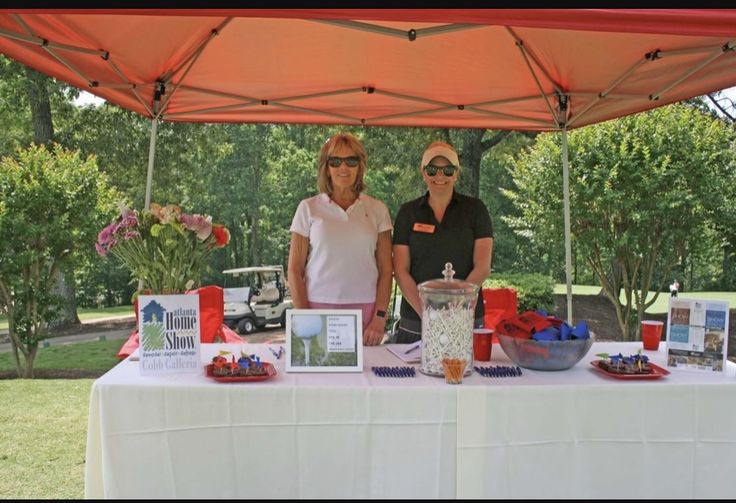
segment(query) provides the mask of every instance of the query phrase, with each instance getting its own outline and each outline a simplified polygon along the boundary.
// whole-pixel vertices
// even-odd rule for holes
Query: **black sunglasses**
[[[331,167],[336,168],[340,166],[344,161],[347,166],[352,167],[357,167],[360,160],[358,156],[341,157],[334,156],[327,158],[327,164]]]
[[[447,177],[453,176],[458,168],[451,164],[443,166],[439,166],[427,164],[424,169],[428,176],[432,177],[436,175],[440,169],[443,173]]]

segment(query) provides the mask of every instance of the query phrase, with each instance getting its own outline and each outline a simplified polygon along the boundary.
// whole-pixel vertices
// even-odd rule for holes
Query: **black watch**
[[[386,312],[382,310],[377,310],[375,315],[381,318],[385,318],[386,316]]]

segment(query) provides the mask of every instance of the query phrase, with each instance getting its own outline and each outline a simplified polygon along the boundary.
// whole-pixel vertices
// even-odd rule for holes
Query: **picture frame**
[[[686,370],[724,373],[726,367],[728,344],[729,322],[729,302],[725,300],[673,297],[669,300],[666,339],[667,366]]]
[[[286,311],[286,372],[363,372],[362,311],[358,309],[291,309]]]

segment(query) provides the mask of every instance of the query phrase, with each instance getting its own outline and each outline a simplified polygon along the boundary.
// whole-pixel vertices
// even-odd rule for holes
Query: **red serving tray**
[[[618,379],[629,380],[657,379],[670,374],[669,371],[657,365],[650,362],[648,364],[652,371],[652,373],[646,374],[624,374],[611,372],[599,365],[602,360],[591,361],[591,365],[597,370],[605,375]]]
[[[261,362],[266,370],[268,372],[264,375],[254,376],[215,376],[212,371],[213,369],[213,364],[209,364],[205,366],[206,376],[211,378],[219,382],[252,382],[263,381],[271,378],[277,374],[275,367],[270,362]]]

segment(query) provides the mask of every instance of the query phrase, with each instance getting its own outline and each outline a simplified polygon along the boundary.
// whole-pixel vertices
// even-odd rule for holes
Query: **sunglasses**
[[[454,165],[436,166],[437,165],[428,164],[424,169],[428,176],[432,177],[436,175],[440,170],[443,172],[444,176],[449,177],[453,176],[458,168]]]
[[[335,168],[339,167],[343,162],[349,167],[357,167],[360,160],[358,156],[341,157],[333,156],[327,159],[328,166]]]

